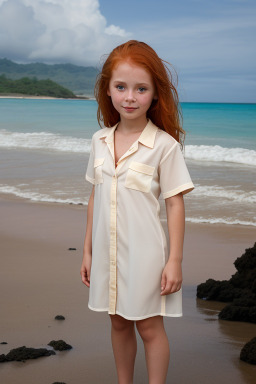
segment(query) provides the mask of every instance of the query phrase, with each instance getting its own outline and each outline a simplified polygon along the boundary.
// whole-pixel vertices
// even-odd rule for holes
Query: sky
[[[256,102],[256,0],[130,0],[126,2],[118,0],[0,0],[0,58],[5,57],[19,63],[44,62],[49,64],[58,63],[71,63],[85,66],[92,65],[100,68],[103,54],[108,54],[114,47],[130,39],[144,41],[153,47],[161,58],[171,63],[178,76],[178,89],[181,101],[194,102]]]

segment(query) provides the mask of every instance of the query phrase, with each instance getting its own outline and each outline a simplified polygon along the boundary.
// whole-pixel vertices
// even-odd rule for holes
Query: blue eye
[[[138,91],[142,93],[142,92],[146,91],[146,88],[142,87],[140,87],[139,86]]]
[[[124,90],[124,86],[120,85],[117,85],[116,88],[121,91],[122,90]]]

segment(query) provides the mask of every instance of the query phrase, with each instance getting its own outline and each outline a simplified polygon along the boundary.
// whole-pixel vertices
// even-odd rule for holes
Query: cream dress
[[[168,258],[166,238],[159,218],[160,208],[158,199],[161,192],[164,199],[175,195],[181,192],[184,194],[190,192],[194,187],[190,177],[178,142],[165,132],[158,128],[149,120],[139,138],[119,160],[115,169],[114,142],[114,132],[117,126],[102,129],[93,134],[91,151],[86,174],[86,180],[95,185],[92,237],[92,262],[88,305],[91,310],[98,311],[106,311],[110,314],[117,314],[129,320],[139,320],[158,315],[175,317],[182,316],[182,290],[166,296],[160,296],[161,275]]]

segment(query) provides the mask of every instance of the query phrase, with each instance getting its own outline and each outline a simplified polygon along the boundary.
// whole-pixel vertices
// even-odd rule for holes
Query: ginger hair
[[[98,103],[97,118],[100,126],[111,127],[120,122],[120,115],[115,109],[110,98],[107,94],[113,70],[122,62],[128,61],[145,69],[150,74],[154,84],[157,97],[157,100],[153,100],[151,106],[147,112],[147,116],[155,125],[169,134],[183,146],[185,131],[182,129],[181,122],[182,115],[179,106],[178,94],[173,82],[173,76],[171,70],[167,67],[172,65],[161,59],[153,49],[145,43],[134,40],[129,41],[116,47],[108,56],[103,65],[102,69],[97,78],[95,86],[95,97]],[[175,71],[176,80],[177,76]]]

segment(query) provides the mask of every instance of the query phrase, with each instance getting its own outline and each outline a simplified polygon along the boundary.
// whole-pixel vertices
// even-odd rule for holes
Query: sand
[[[4,384],[35,384],[52,383],[56,381],[72,384],[113,384],[117,382],[110,338],[110,321],[107,313],[92,312],[87,308],[88,296],[88,288],[81,283],[79,274],[85,229],[86,207],[82,206],[35,203],[2,195],[0,202],[1,215],[0,226],[1,253],[0,284],[0,305],[1,311],[0,342],[7,341],[8,345],[0,345],[0,354],[8,353],[10,349],[24,345],[35,348],[44,347],[52,340],[62,339],[74,347],[71,351],[57,352],[56,356],[44,357],[33,361],[4,363],[0,365],[0,382]],[[248,227],[193,224],[187,222],[183,265],[184,277],[183,293],[184,301],[184,316],[180,318],[165,318],[165,324],[171,347],[171,359],[167,383],[192,384],[233,383],[231,384],[255,383],[256,367],[239,361],[239,354],[242,347],[247,341],[256,335],[256,325],[245,323],[235,323],[218,320],[217,315],[223,304],[196,300],[196,285],[210,277],[217,279],[228,279],[235,271],[233,261],[243,253],[244,249],[253,245],[255,240],[255,229]],[[148,383],[142,342],[138,338],[138,351],[135,369],[135,384]],[[55,315],[64,315],[67,319],[61,322],[54,319]],[[75,247],[77,251],[69,251],[68,247]]]

